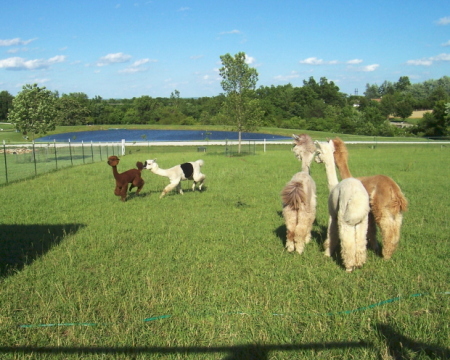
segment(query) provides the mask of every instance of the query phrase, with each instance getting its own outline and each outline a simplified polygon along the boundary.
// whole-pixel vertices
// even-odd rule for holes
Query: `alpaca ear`
[[[299,138],[297,135],[293,134],[292,135],[293,139],[298,140]]]

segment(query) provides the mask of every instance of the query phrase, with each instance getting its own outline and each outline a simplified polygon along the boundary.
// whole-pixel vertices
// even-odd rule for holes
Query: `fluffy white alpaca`
[[[325,164],[328,183],[330,193],[328,201],[329,219],[327,238],[324,245],[326,256],[332,256],[335,251],[340,239],[341,251],[341,256],[347,272],[351,272],[356,268],[362,267],[366,260],[366,251],[367,241],[366,237],[368,226],[368,215],[370,210],[368,193],[360,181],[354,178],[348,178],[338,183],[334,159],[333,155],[334,149],[333,142],[321,142],[315,141],[317,149],[316,158],[316,162]]]
[[[303,252],[305,245],[310,242],[311,236],[311,232],[316,213],[316,185],[309,173],[309,168],[315,152],[315,147],[311,138],[305,134],[300,135],[293,135],[294,141],[294,146],[292,150],[300,161],[302,161],[302,171],[295,174],[283,189],[281,194],[283,205],[283,216],[285,220],[286,228],[286,250],[292,253],[295,249],[300,255]]]
[[[169,169],[161,169],[156,162],[156,159],[145,161],[144,168],[151,171],[155,174],[162,176],[168,177],[170,181],[170,184],[166,186],[160,196],[160,199],[176,187],[179,193],[183,194],[181,187],[181,180],[193,180],[192,191],[195,191],[195,187],[197,183],[199,184],[198,189],[201,191],[206,176],[201,173],[200,167],[204,165],[204,160],[198,160],[194,162],[190,162],[177,165]]]

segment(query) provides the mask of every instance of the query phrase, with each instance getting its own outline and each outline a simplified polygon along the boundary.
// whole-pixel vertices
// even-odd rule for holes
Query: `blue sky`
[[[335,83],[343,93],[354,94],[356,88],[361,96],[365,92],[367,83],[380,85],[385,80],[395,82],[402,76],[408,76],[413,83],[450,75],[450,6],[448,0],[415,1],[291,0],[238,1],[190,0],[63,0],[17,0],[5,2],[0,12],[0,90],[6,90],[15,95],[27,84],[37,83],[59,93],[84,92],[91,98],[98,95],[104,98],[129,98],[147,95],[153,97],[168,97],[176,89],[182,97],[216,96],[222,92],[219,73],[221,55],[246,52],[249,65],[257,69],[259,76],[258,86],[285,85],[302,86],[304,80],[312,76],[318,81],[322,76]]]

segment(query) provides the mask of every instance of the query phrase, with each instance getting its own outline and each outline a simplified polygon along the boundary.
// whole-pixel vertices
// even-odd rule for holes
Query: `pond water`
[[[238,133],[229,131],[213,131],[191,130],[140,130],[120,129],[115,129],[92,131],[72,132],[60,134],[50,135],[36,139],[39,142],[67,142],[70,138],[70,142],[120,142],[123,138],[127,142],[160,141],[189,141],[212,140],[238,140]],[[281,140],[292,139],[289,137],[276,135],[255,133],[242,133],[242,140]]]

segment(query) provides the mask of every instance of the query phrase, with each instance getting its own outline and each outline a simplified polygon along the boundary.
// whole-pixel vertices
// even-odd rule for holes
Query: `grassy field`
[[[284,251],[285,228],[281,212],[280,190],[301,167],[287,145],[256,155],[226,157],[220,148],[208,147],[208,153],[198,153],[192,148],[169,151],[163,148],[143,148],[123,156],[118,172],[133,168],[136,162],[157,157],[162,168],[201,157],[206,162],[202,170],[207,176],[204,192],[190,192],[191,182],[183,182],[184,196],[172,193],[160,200],[158,196],[168,182],[166,178],[144,171],[145,185],[140,197],[131,195],[124,204],[113,194],[114,182],[111,170],[105,161],[72,167],[1,187],[0,308],[0,352],[2,359],[144,359],[149,358],[176,359],[442,359],[450,357],[449,206],[450,148],[443,146],[384,145],[373,148],[361,145],[349,146],[351,170],[355,176],[383,173],[395,178],[411,204],[405,216],[400,245],[392,260],[385,261],[369,251],[367,265],[352,274],[346,273],[339,260],[323,257],[322,244],[326,237],[328,192],[324,167],[314,162],[311,171],[318,188],[318,212],[311,242],[302,256]]]

